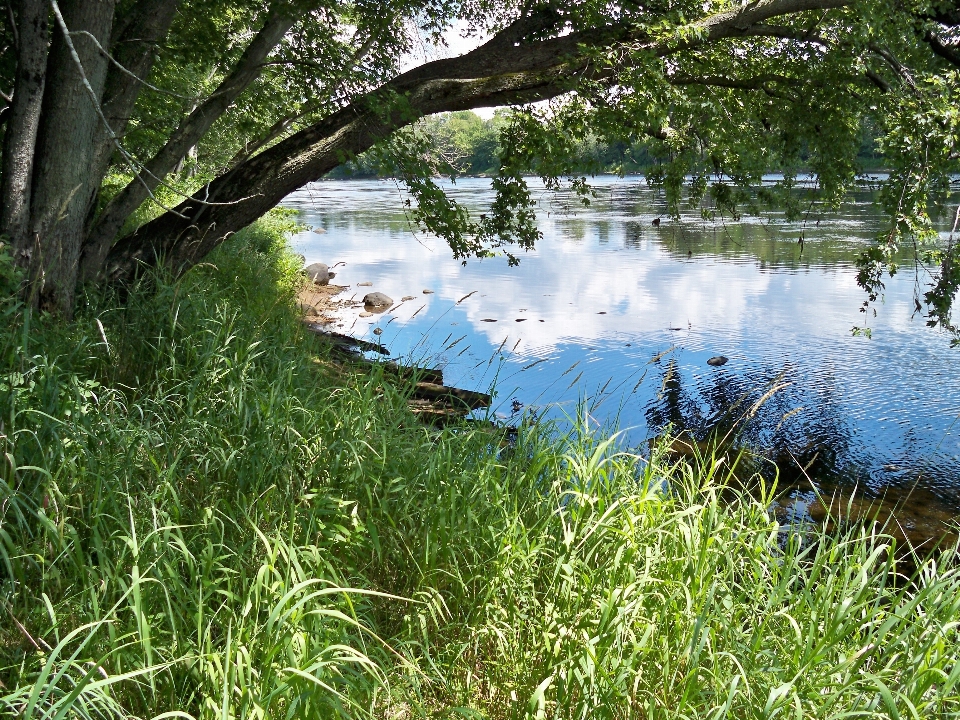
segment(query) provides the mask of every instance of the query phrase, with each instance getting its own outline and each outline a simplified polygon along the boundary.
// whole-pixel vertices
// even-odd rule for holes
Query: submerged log
[[[336,346],[347,348],[357,348],[362,351],[368,351],[377,352],[384,355],[390,355],[389,350],[382,345],[377,343],[373,343],[347,335],[328,330],[322,325],[304,320],[304,326],[313,333],[327,340]]]
[[[441,401],[470,410],[489,407],[493,399],[489,394],[470,391],[439,384],[427,382],[416,382],[413,389],[413,396],[419,399]]]
[[[359,351],[369,350],[389,354],[382,346],[328,330],[317,324],[305,321],[305,325],[309,330],[330,343],[335,357],[344,365],[370,369],[379,368],[386,374],[409,382],[411,387],[411,397],[408,401],[408,407],[419,417],[431,423],[443,423],[464,417],[473,410],[489,407],[492,402],[491,395],[444,385],[442,370],[435,368],[407,367],[391,361],[381,362],[364,358]]]

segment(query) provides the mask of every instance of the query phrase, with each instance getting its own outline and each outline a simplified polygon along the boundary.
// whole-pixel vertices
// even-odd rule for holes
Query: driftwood
[[[413,389],[413,396],[418,399],[445,402],[455,407],[459,406],[468,410],[490,407],[492,397],[488,394],[465,390],[444,385],[427,382],[416,382]]]
[[[440,424],[464,417],[472,410],[489,407],[492,401],[490,394],[466,390],[444,385],[442,370],[434,368],[408,367],[391,361],[379,362],[364,358],[359,351],[374,351],[389,355],[385,347],[345,335],[329,331],[316,323],[304,322],[308,329],[331,344],[334,357],[345,365],[381,369],[384,373],[410,382],[411,396],[407,403],[412,412],[422,419],[435,424]]]
[[[345,348],[357,348],[361,351],[371,351],[386,355],[390,354],[389,350],[379,343],[373,343],[343,334],[327,330],[323,325],[305,321],[304,326],[313,333],[323,338],[335,346],[339,346]]]

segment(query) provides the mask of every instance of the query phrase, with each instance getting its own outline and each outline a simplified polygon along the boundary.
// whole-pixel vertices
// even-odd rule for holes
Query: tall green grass
[[[576,424],[572,429],[524,427],[512,448],[478,425],[436,430],[420,426],[405,408],[404,391],[382,376],[334,370],[317,340],[301,332],[293,307],[297,266],[283,246],[290,219],[276,215],[240,235],[177,283],[156,276],[121,302],[92,296],[72,324],[24,314],[12,299],[3,304],[0,391],[3,454],[0,495],[0,712],[16,717],[377,718],[809,718],[960,717],[959,578],[950,550],[905,579],[887,537],[862,529],[783,533],[767,511],[771,488],[749,493],[732,487],[726,461],[707,457],[694,466],[638,456]]]

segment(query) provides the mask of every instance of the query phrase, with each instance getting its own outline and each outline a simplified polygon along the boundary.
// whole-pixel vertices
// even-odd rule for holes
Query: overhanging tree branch
[[[361,153],[391,133],[425,115],[480,107],[524,103],[552,98],[574,89],[578,81],[611,79],[612,70],[593,61],[589,49],[620,44],[662,57],[723,39],[756,35],[754,26],[781,15],[844,7],[850,0],[769,0],[710,17],[666,38],[650,36],[628,27],[608,27],[535,41],[517,35],[513,25],[473,52],[457,58],[434,61],[408,72],[316,124],[301,131],[219,177],[176,209],[189,219],[183,220],[168,212],[120,241],[110,252],[103,271],[109,281],[123,283],[132,281],[140,266],[164,262],[177,274],[191,267],[232,233],[249,224],[294,190],[326,174],[348,158]],[[197,201],[237,202],[229,210]]]
[[[145,201],[184,156],[207,132],[216,120],[220,118],[244,90],[259,77],[263,69],[263,62],[292,26],[295,20],[284,12],[270,12],[263,27],[250,43],[233,70],[210,97],[202,103],[180,124],[157,154],[145,164],[142,171],[103,210],[88,234],[81,260],[81,279],[88,279],[96,274],[101,266],[113,240],[128,217]]]

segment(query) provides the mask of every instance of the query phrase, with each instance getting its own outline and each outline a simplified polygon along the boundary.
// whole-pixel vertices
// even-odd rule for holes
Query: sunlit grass
[[[951,552],[923,563],[914,578],[906,578],[887,537],[857,526],[833,535],[813,529],[786,535],[767,512],[772,488],[737,490],[725,458],[704,457],[692,464],[639,456],[576,423],[572,429],[525,427],[509,449],[481,426],[428,430],[407,413],[402,390],[376,374],[331,373],[314,360],[324,349],[300,331],[294,314],[295,264],[283,248],[283,219],[257,226],[177,284],[157,279],[120,305],[99,297],[67,327],[5,305],[0,402],[4,451],[0,509],[0,713],[28,717],[328,718],[335,717],[643,718],[958,717],[960,581]]]

